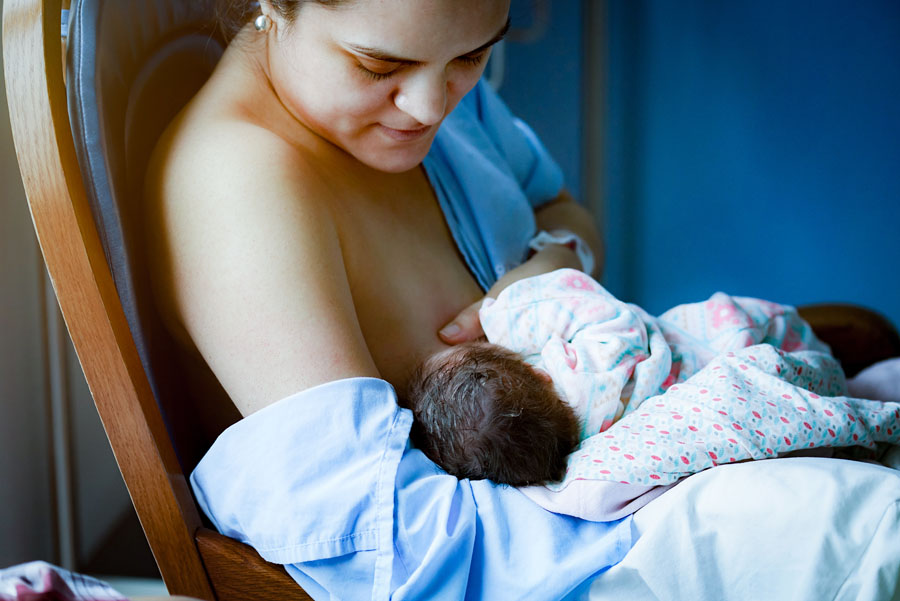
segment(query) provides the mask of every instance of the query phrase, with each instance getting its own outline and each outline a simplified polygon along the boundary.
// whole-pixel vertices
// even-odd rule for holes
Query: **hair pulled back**
[[[226,40],[231,40],[240,29],[254,18],[260,14],[260,2],[253,0],[215,0],[217,22]],[[342,4],[346,4],[349,0],[266,0],[271,7],[290,24],[294,21],[302,5],[312,2],[329,7],[335,7]]]

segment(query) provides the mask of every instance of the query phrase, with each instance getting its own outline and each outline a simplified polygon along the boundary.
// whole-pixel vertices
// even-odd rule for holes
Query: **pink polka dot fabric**
[[[586,479],[618,482],[635,485],[663,485],[719,464],[775,457],[785,453],[813,448],[861,446],[872,449],[879,442],[900,443],[900,404],[842,397],[843,375],[836,361],[824,353],[813,351],[786,352],[768,345],[756,345],[717,357],[698,373],[683,383],[671,386],[664,394],[651,398],[603,432],[586,439],[569,459],[568,471],[562,483],[547,485],[552,490],[561,490],[572,481]]]

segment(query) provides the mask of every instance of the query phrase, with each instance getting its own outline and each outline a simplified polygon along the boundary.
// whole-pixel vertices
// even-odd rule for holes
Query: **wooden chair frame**
[[[61,0],[5,0],[3,15],[3,57],[9,109],[17,156],[35,230],[63,315],[109,441],[166,586],[171,593],[209,600],[310,600],[282,567],[265,562],[252,548],[203,527],[203,523],[140,360],[119,299],[92,216],[75,151],[67,108],[61,30]]]
[[[281,566],[266,563],[252,548],[203,527],[203,523],[141,363],[108,266],[85,191],[70,128],[63,74],[63,46],[60,38],[61,0],[5,0],[3,18],[3,52],[8,101],[17,155],[37,237],[70,334],[113,451],[169,593],[209,600],[310,600]],[[800,311],[852,371],[881,358],[900,355],[900,338],[891,324],[873,312],[857,307],[825,305],[805,308]]]

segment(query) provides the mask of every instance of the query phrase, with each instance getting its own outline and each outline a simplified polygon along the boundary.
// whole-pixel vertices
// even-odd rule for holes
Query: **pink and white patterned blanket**
[[[720,464],[775,457],[794,452],[839,447],[877,448],[880,443],[900,444],[900,404],[848,397],[845,377],[838,363],[791,306],[718,293],[705,302],[677,306],[656,319],[637,307],[619,301],[588,276],[573,270],[562,270],[517,282],[483,305],[480,315],[488,340],[514,349],[550,374],[562,397],[574,407],[582,426],[582,443],[569,458],[567,474],[561,482],[521,490],[549,510],[596,520],[615,519],[632,512],[685,477]]]

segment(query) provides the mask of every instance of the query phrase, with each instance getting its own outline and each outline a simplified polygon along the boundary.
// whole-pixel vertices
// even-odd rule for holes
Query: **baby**
[[[412,379],[406,397],[414,416],[412,442],[447,472],[461,478],[482,479],[518,486],[547,483],[565,478],[613,479],[613,464],[621,460],[616,481],[637,481],[632,468],[645,453],[654,467],[675,457],[675,467],[694,466],[694,460],[680,448],[698,436],[705,448],[717,441],[721,447],[709,454],[714,464],[775,455],[801,448],[857,445],[859,436],[838,417],[852,425],[859,415],[843,415],[850,411],[840,367],[792,307],[717,293],[705,302],[677,306],[657,318],[612,296],[590,277],[571,269],[520,280],[482,305],[479,316],[488,341],[455,346],[426,359]],[[811,403],[822,405],[821,415],[793,415],[812,410],[796,403],[810,392]],[[613,457],[585,447],[589,439],[608,446]],[[893,420],[879,408],[867,407],[872,420]],[[565,459],[578,445],[582,445],[574,466]],[[607,430],[624,419],[625,423],[612,432]],[[650,480],[665,476],[651,470]],[[764,442],[758,453],[744,456]],[[655,397],[652,406],[642,404]]]
[[[579,441],[578,422],[572,408],[561,399],[547,373],[529,366],[517,353],[487,342],[472,342],[455,346],[430,357],[423,362],[412,379],[407,392],[407,402],[414,415],[411,437],[413,443],[447,472],[460,478],[489,479],[497,483],[524,486],[560,480],[565,473],[567,455],[572,452]]]

